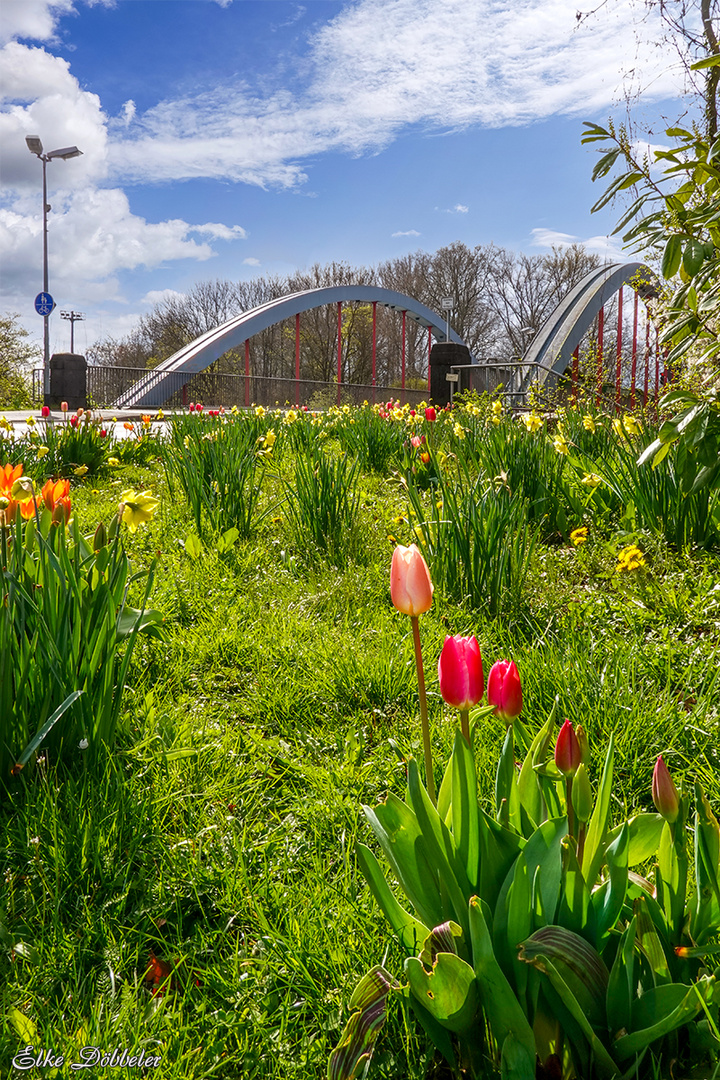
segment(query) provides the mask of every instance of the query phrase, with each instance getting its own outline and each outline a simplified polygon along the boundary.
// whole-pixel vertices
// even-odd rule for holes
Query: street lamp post
[[[27,136],[26,141],[29,150],[41,160],[43,169],[43,293],[48,294],[48,270],[47,213],[51,208],[47,201],[47,189],[46,166],[48,162],[56,158],[67,160],[83,154],[76,146],[67,147],[54,150],[44,154],[42,140],[37,136]],[[43,384],[44,400],[48,398],[50,393],[49,342],[49,319],[50,311],[44,315]]]

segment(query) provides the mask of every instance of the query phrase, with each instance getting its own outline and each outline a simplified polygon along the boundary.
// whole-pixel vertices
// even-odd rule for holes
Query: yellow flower
[[[13,426],[12,422],[8,421],[4,415],[0,421],[0,429],[4,430],[9,432],[13,430]]]
[[[638,423],[632,415],[625,414],[623,418],[623,425],[628,435],[638,434],[640,430]]]
[[[49,447],[43,444],[38,448],[37,453],[38,459],[42,459],[45,455],[49,453]]]
[[[628,572],[646,566],[643,552],[635,545],[630,545],[618,553],[618,564],[616,568],[616,573]]]
[[[491,409],[494,416],[498,417],[502,415],[503,407],[501,399],[496,399],[492,404]]]
[[[265,416],[266,412],[265,408],[261,405],[255,406],[255,415],[261,418]]]
[[[622,421],[618,418],[614,418],[612,421],[612,426],[616,436],[620,437],[624,434]]]
[[[287,425],[294,423],[298,418],[298,414],[295,410],[291,409],[285,414],[284,421]]]
[[[588,527],[579,527],[570,532],[570,541],[577,547],[586,542],[588,537]]]
[[[74,474],[75,475],[81,478],[85,476],[88,471],[88,467],[85,465],[80,465],[73,470]]]
[[[542,419],[535,411],[530,413],[525,413],[521,414],[521,419],[528,431],[533,433],[538,431],[542,425]]]
[[[29,427],[34,427],[36,423],[36,421],[35,417],[31,415],[27,417],[26,421],[26,425]]]
[[[461,440],[465,438],[465,429],[458,423],[454,423],[453,428],[454,435]]]
[[[159,409],[157,413],[156,418],[158,420],[163,420],[165,415],[162,409]]]
[[[569,453],[569,447],[564,435],[559,432],[552,441],[553,447],[557,453],[567,456]]]
[[[34,494],[34,489],[32,481],[29,477],[21,476],[15,480],[10,490],[10,498],[19,503],[23,503],[33,498]]]
[[[120,504],[123,509],[122,514],[122,519],[128,526],[131,532],[135,532],[138,525],[152,520],[154,514],[160,502],[154,497],[150,490],[139,492],[129,489],[120,494]]]
[[[594,433],[596,429],[596,425],[593,417],[590,414],[583,416],[583,426],[588,432]]]
[[[588,488],[594,488],[598,486],[602,483],[602,478],[598,475],[594,473],[585,473],[580,482],[580,484]]]
[[[189,448],[191,443],[190,437],[188,433],[183,439],[183,443],[185,448]]]
[[[119,459],[116,457],[109,457],[107,460],[108,465],[115,467],[119,466],[121,464]]]

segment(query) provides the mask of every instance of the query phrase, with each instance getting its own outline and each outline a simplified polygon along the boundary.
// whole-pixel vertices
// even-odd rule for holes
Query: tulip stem
[[[470,743],[469,711],[469,710],[460,710],[461,731],[469,745]]]
[[[436,798],[433,771],[433,765],[428,716],[426,692],[419,631],[419,616],[411,616],[411,621],[418,681],[419,698],[423,740],[427,791],[432,803],[436,806]]]
[[[568,833],[570,836],[574,836],[574,813],[572,803],[572,776],[567,776],[566,781],[566,807],[568,823]]]

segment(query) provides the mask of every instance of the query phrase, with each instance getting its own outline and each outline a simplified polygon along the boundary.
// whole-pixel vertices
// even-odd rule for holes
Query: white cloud
[[[242,260],[242,265],[255,266],[261,266],[260,260],[254,257],[249,257]]]
[[[177,291],[169,288],[162,290],[149,290],[142,298],[141,303],[149,305],[157,305],[163,301],[172,299],[183,300],[186,298],[186,294]]]
[[[526,0],[520,7],[498,0],[364,0],[346,7],[315,34],[306,66],[311,75],[304,91],[294,95],[282,90],[261,96],[241,81],[178,99],[162,101],[135,119],[131,136],[118,139],[111,148],[111,162],[117,176],[130,181],[217,177],[266,186],[293,187],[307,179],[300,163],[315,154],[331,151],[360,153],[380,150],[411,124],[442,132],[472,125],[490,127],[522,125],[554,115],[591,117],[616,102],[623,89],[623,71],[633,70],[646,89],[645,101],[678,95],[681,84],[679,70],[666,70],[673,58],[651,44],[660,34],[655,13],[632,3],[617,4],[578,24],[575,0]]]
[[[243,239],[247,237],[247,232],[241,225],[235,225],[230,227],[220,223],[206,223],[206,224],[195,226],[191,226],[189,230],[196,233],[209,236],[214,239],[220,239],[230,241],[236,239]]]
[[[53,39],[57,22],[62,15],[74,12],[74,0],[3,0],[0,10],[0,44],[20,38],[40,41],[49,41]]]
[[[410,236],[408,237],[417,237],[421,235],[419,231],[412,229],[410,230],[393,232],[391,235],[393,238]]]
[[[589,252],[611,260],[627,261],[632,257],[623,251],[619,241],[616,237],[598,235],[587,238],[583,238],[555,230],[544,228],[535,228],[531,230],[532,240],[532,246],[550,251],[554,247],[562,248],[576,244],[581,244]]]
[[[469,207],[463,204],[459,203],[450,208],[443,208],[440,212],[451,214],[465,214],[469,212]],[[442,208],[436,207],[435,210],[439,210]]]

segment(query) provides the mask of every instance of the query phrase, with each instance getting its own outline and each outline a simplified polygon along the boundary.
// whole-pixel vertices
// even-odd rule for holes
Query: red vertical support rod
[[[430,325],[428,328],[428,394],[432,393],[431,392],[431,365],[430,361],[432,345],[432,331]]]
[[[245,339],[245,405],[247,408],[250,404],[250,346],[249,339]]]
[[[296,385],[295,400],[296,406],[299,406],[300,388],[299,384],[300,376],[300,314],[298,311],[295,318],[295,381]]]
[[[655,331],[655,392],[654,396],[656,412],[657,410],[659,395],[659,383],[660,373],[659,369],[660,363],[659,336],[659,332],[656,326]]]
[[[622,345],[623,313],[623,287],[621,287],[618,294],[618,318],[617,331],[615,387],[616,391],[616,413],[620,412],[621,392],[621,379]]]
[[[634,296],[633,332],[632,343],[631,366],[631,391],[630,404],[631,410],[634,409],[635,403],[637,364],[637,342],[638,320],[639,294],[635,290]]]
[[[645,347],[644,366],[643,401],[644,408],[647,404],[648,397],[649,377],[650,340],[650,322],[648,309],[646,305],[645,317],[646,321]]]
[[[373,404],[375,404],[376,398],[376,394],[375,390],[376,384],[377,339],[377,301],[373,301],[372,306],[372,376],[373,398]]]
[[[405,388],[406,362],[406,310],[402,310],[402,353],[401,376],[401,387],[404,392]],[[404,402],[404,394],[403,396],[403,404]]]
[[[604,330],[604,307],[601,308],[598,315],[598,332],[597,355],[596,396],[596,405],[600,405],[602,391],[603,371],[603,352]]]
[[[342,301],[338,301],[337,306],[338,323],[337,330],[337,404],[340,405],[341,399],[342,354]]]

